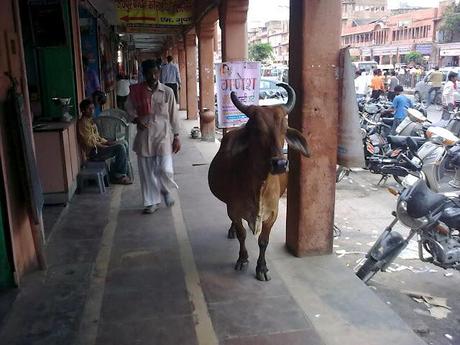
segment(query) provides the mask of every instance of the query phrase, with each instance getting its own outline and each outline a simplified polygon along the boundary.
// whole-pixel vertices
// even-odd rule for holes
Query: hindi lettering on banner
[[[238,62],[225,62],[215,64],[217,99],[218,121],[218,128],[224,128],[239,127],[247,122],[248,118],[235,107],[232,102],[229,94],[234,91],[240,100],[244,103],[258,105],[259,98],[260,76],[260,62],[236,61]]]
[[[174,25],[188,25],[192,23],[193,13],[193,0],[116,0],[119,23],[135,31],[138,25],[163,25],[167,26]]]

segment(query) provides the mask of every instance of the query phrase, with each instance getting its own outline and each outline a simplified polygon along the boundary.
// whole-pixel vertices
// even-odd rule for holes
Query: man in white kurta
[[[158,81],[159,69],[153,60],[148,60],[143,63],[144,82],[136,85],[132,85],[126,105],[126,109],[132,121],[137,124],[137,133],[134,141],[133,148],[138,157],[138,164],[144,207],[144,213],[150,214],[157,210],[163,198],[168,207],[175,203],[171,193],[171,188],[177,187],[173,177],[173,165],[172,154],[180,151],[178,112],[173,90]]]

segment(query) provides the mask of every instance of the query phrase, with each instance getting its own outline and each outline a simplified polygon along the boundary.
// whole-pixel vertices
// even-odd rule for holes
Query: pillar
[[[197,25],[198,41],[199,65],[199,89],[200,99],[199,103],[201,140],[215,142],[215,107],[214,84],[214,66],[213,62],[214,48],[215,24],[218,17],[217,10],[213,10]],[[208,112],[204,110],[208,108]]]
[[[248,4],[250,0],[222,0],[219,6],[219,22],[221,29],[222,61],[230,61],[247,60],[248,54],[247,19]]]
[[[181,81],[181,87],[179,91],[179,109],[182,110],[186,110],[187,106],[187,96],[186,89],[187,85],[186,70],[186,61],[184,43],[182,40],[182,42],[178,42],[178,62],[179,70]]]
[[[187,92],[187,119],[197,119],[198,110],[197,97],[197,80],[196,76],[197,72],[196,33],[189,33],[185,35],[185,42],[186,64],[186,74],[187,84],[186,88]]]
[[[331,253],[333,237],[337,143],[338,114],[339,110],[339,82],[336,76],[339,59],[341,10],[340,1],[290,0],[290,42],[297,43],[290,45],[290,63],[289,78],[291,86],[296,90],[297,96],[296,106],[289,117],[289,125],[301,131],[307,139],[311,154],[310,158],[301,157],[297,152],[289,151],[290,166],[288,190],[286,241],[287,249],[297,256]]]

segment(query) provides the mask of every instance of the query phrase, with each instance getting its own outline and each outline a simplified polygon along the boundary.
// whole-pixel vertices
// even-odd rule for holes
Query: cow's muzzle
[[[288,160],[283,158],[284,159],[276,158],[272,158],[271,161],[271,173],[274,174],[281,174],[286,172],[288,168],[289,162]]]

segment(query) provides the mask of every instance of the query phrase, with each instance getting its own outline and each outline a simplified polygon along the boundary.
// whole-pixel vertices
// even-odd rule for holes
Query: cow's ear
[[[303,135],[297,130],[289,127],[287,130],[286,136],[286,140],[289,146],[303,154],[306,157],[310,157],[310,155],[307,142]]]

